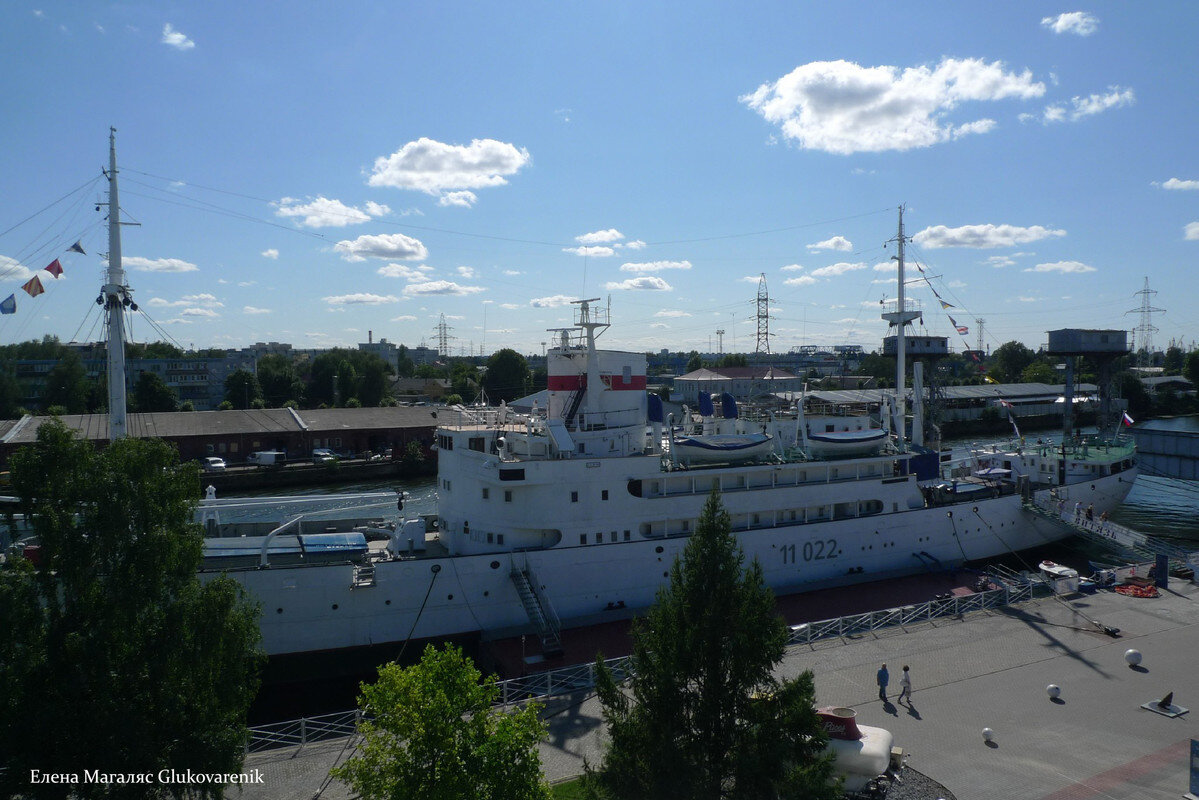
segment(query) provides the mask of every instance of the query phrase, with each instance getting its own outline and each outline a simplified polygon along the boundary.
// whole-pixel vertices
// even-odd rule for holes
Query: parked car
[[[222,472],[226,470],[226,463],[222,458],[216,457],[205,457],[201,463],[202,471],[207,472]]]
[[[326,448],[317,448],[312,451],[312,460],[314,464],[320,464],[334,462],[338,461],[338,455],[331,450]]]

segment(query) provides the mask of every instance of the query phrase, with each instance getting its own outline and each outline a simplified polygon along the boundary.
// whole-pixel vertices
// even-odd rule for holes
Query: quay
[[[1173,581],[1158,599],[1131,598],[1107,591],[1067,598],[1043,597],[1011,606],[922,621],[790,647],[779,673],[789,678],[808,668],[814,672],[818,705],[845,705],[855,708],[860,723],[890,729],[913,769],[944,785],[959,800],[1109,800],[1180,796],[1188,789],[1189,739],[1197,733],[1192,713],[1199,713],[1194,654],[1199,652],[1199,586]],[[240,796],[249,800],[316,796],[336,800],[351,797],[346,786],[325,780],[330,767],[351,752],[350,739],[341,738],[310,745],[250,754],[244,766],[262,770],[264,785],[243,787]],[[584,758],[595,764],[601,760],[603,727],[599,704],[589,691],[552,699],[545,706],[550,738],[540,746],[543,766],[551,782],[581,773]],[[884,661],[895,675],[905,663],[912,669],[914,692],[912,707],[879,702],[873,675]],[[1197,711],[1173,719],[1141,709],[1141,704],[1157,700],[1174,690],[1174,703]],[[1135,670],[1123,660],[1126,649],[1136,649],[1145,656]],[[1045,690],[1050,683],[1062,687],[1060,702],[1051,701]],[[1098,631],[1092,620],[1121,630],[1115,638]],[[982,738],[984,726],[996,732],[991,745]]]

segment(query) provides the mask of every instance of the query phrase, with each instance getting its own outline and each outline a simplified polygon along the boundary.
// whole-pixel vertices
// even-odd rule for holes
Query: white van
[[[249,454],[246,459],[246,464],[251,465],[265,466],[282,465],[286,460],[286,454],[281,451],[258,451]]]

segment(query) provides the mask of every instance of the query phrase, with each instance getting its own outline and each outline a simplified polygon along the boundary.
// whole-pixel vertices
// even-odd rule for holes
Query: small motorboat
[[[676,458],[685,464],[702,463],[734,463],[761,458],[772,452],[774,441],[772,436],[762,433],[750,434],[723,434],[682,437],[674,439],[672,447]]]
[[[1078,592],[1080,588],[1080,579],[1077,571],[1069,567],[1047,560],[1039,563],[1040,573],[1056,594],[1068,594]]]

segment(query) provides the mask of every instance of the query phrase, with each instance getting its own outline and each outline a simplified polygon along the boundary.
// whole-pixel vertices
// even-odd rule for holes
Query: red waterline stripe
[[[1105,771],[1045,796],[1040,800],[1084,800],[1098,796],[1107,796],[1109,791],[1157,770],[1164,766],[1189,759],[1190,747],[1189,738],[1155,752]]]

